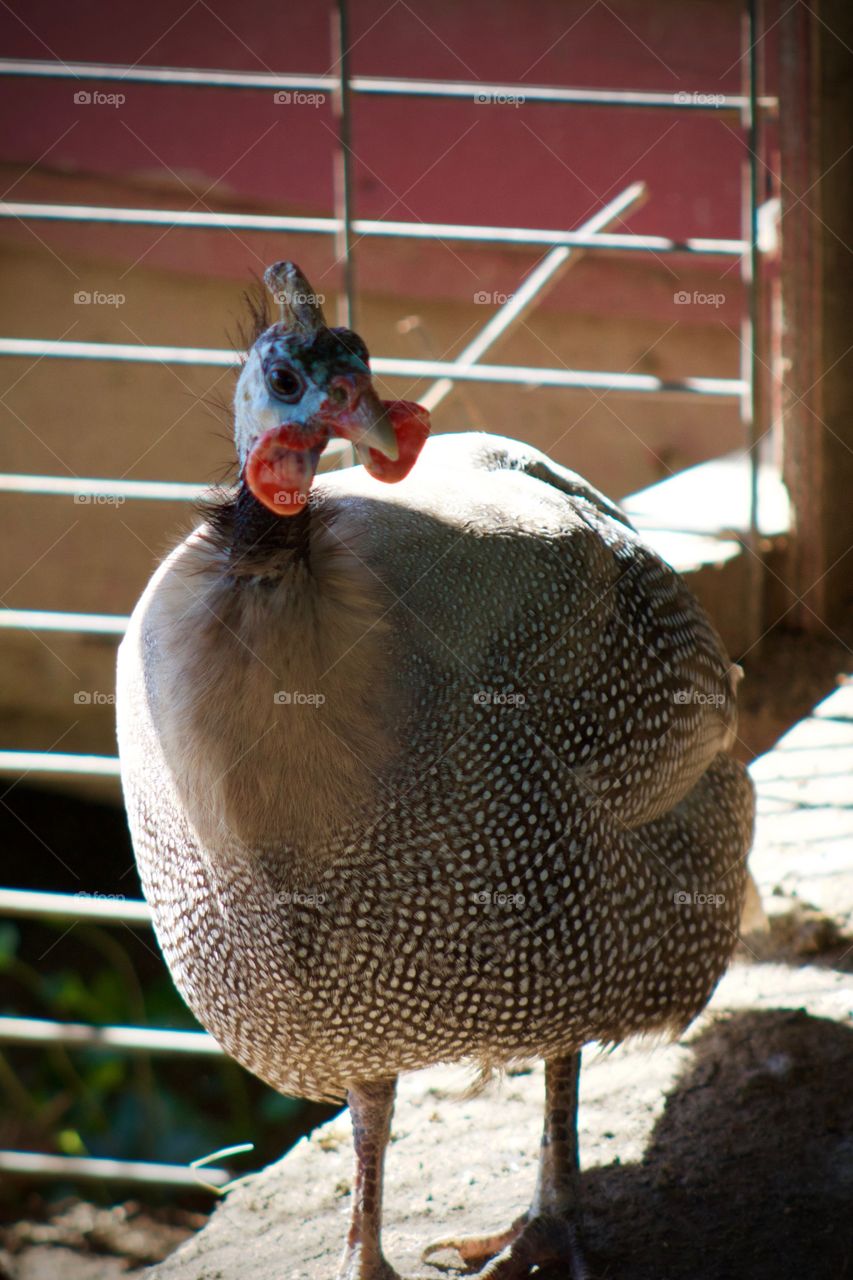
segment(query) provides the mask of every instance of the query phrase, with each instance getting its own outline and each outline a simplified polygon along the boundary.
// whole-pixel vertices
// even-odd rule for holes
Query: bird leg
[[[580,1179],[577,1125],[580,1052],[572,1055],[547,1060],[545,1064],[546,1103],[536,1187],[531,1207],[504,1232],[483,1236],[464,1236],[433,1241],[423,1252],[424,1259],[442,1249],[454,1249],[469,1268],[486,1265],[476,1280],[520,1280],[529,1276],[533,1268],[557,1262],[565,1267],[572,1280],[587,1280],[588,1272],[580,1244]]]
[[[400,1280],[384,1256],[380,1238],[381,1226],[384,1156],[389,1137],[396,1085],[396,1078],[354,1085],[347,1091],[353,1129],[355,1157],[355,1176],[351,1220],[343,1258],[338,1271],[337,1280]]]

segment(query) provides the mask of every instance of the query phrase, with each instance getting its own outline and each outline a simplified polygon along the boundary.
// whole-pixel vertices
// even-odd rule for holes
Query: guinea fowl
[[[351,1223],[339,1276],[344,1280],[391,1280],[380,1240],[383,1164],[398,1074],[441,1062],[465,1062],[483,1072],[544,1058],[546,1101],[538,1180],[531,1209],[502,1233],[434,1242],[426,1252],[451,1245],[486,1277],[513,1280],[554,1259],[582,1277],[576,1101],[581,1047],[589,1041],[615,1043],[637,1033],[679,1034],[704,1007],[730,958],[741,917],[753,798],[746,772],[726,754],[734,733],[735,674],[708,619],[677,574],[641,542],[624,514],[586,482],[527,445],[486,434],[454,434],[427,439],[428,417],[418,405],[377,400],[364,343],[350,330],[330,328],[298,268],[279,262],[264,277],[281,304],[281,319],[258,334],[237,382],[234,413],[240,482],[161,565],[136,608],[118,658],[118,716],[122,777],[137,860],[162,950],[186,1002],[227,1052],[279,1091],[315,1099],[349,1099],[357,1160]],[[352,440],[364,465],[314,477],[320,454],[333,434]]]

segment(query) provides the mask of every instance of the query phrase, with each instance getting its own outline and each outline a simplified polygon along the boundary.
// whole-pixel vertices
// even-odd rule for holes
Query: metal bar
[[[83,477],[64,477],[32,474],[0,473],[0,492],[22,494],[69,496],[82,505],[105,503],[127,500],[160,500],[182,502],[195,502],[209,494],[214,486],[198,483]],[[349,463],[351,452],[348,442],[341,440],[330,440],[322,456],[318,470],[324,473]]]
[[[0,338],[0,355],[15,356],[36,356],[61,358],[117,360],[133,362],[226,367],[237,367],[241,360],[240,354],[231,350],[165,346],[151,346],[139,344],[123,344]]]
[[[75,1181],[110,1181],[148,1185],[167,1185],[195,1189],[205,1189],[205,1183],[218,1187],[226,1185],[232,1176],[224,1169],[207,1166],[197,1172],[187,1166],[173,1165],[150,1162],[134,1162],[92,1157],[76,1157],[16,1151],[0,1151],[0,1172],[19,1177],[46,1178]]]
[[[469,242],[550,246],[563,244],[591,250],[740,257],[748,248],[748,240],[691,237],[681,242],[663,236],[606,233],[587,234],[581,230],[575,231],[360,219],[352,220],[352,231],[362,237],[377,237],[454,240]],[[125,225],[147,225],[216,230],[237,230],[336,235],[343,224],[336,218],[281,216],[21,202],[0,202],[0,218],[46,221],[91,222]]]
[[[761,294],[761,267],[759,241],[759,113],[757,108],[759,21],[757,0],[746,0],[741,16],[741,78],[747,103],[741,121],[746,137],[746,158],[742,170],[742,224],[748,239],[748,248],[741,260],[741,274],[747,292],[747,308],[741,323],[742,334],[741,365],[747,389],[742,402],[742,417],[747,425],[749,468],[749,512],[744,541],[751,554],[747,558],[748,590],[745,606],[747,618],[747,643],[752,649],[759,645],[764,631],[764,566],[761,556],[759,529],[759,448],[764,425],[763,371],[759,351],[763,343],[763,320]]]
[[[8,888],[0,888],[0,915],[23,918],[57,918],[105,922],[121,924],[151,926],[151,913],[148,904],[142,900],[118,898],[81,893],[67,894]]]
[[[38,631],[45,631],[86,634],[123,635],[130,619],[126,616],[114,615],[32,610],[0,609],[0,629]]]
[[[371,362],[376,373],[404,377],[451,377],[455,380],[480,381],[498,384],[516,384],[558,388],[599,389],[631,393],[674,394],[740,398],[748,385],[743,380],[694,377],[666,380],[649,375],[595,371],[561,370],[499,365],[477,365],[466,369],[450,362],[385,358]]]
[[[210,490],[210,486],[190,483],[79,477],[67,477],[5,473],[0,475],[0,492],[23,494],[46,494],[72,497],[82,504],[90,499],[105,501],[131,499],[181,501],[197,501]]]
[[[337,65],[338,75],[332,95],[333,110],[338,134],[334,158],[334,191],[337,228],[335,235],[335,250],[338,261],[343,263],[343,288],[338,297],[338,323],[349,328],[355,328],[355,313],[356,283],[353,249],[352,218],[351,125],[348,18],[346,0],[334,0],[332,19],[332,43],[333,65]]]
[[[748,84],[747,140],[749,161],[749,287],[750,365],[749,373],[750,397],[749,448],[751,464],[749,536],[752,550],[757,555],[759,551],[759,460],[758,453],[763,424],[761,387],[762,371],[758,350],[762,327],[761,304],[761,261],[758,220],[760,199],[759,192],[758,158],[761,143],[758,104],[758,65],[759,23],[758,0],[747,0]]]
[[[565,246],[554,247],[541,262],[531,271],[518,288],[491,318],[477,335],[454,360],[458,367],[469,368],[477,364],[480,359],[499,339],[520,322],[546,290],[569,264],[577,251]],[[633,183],[589,219],[580,230],[587,233],[597,233],[645,199],[648,190],[643,182]],[[436,381],[419,400],[429,412],[436,409],[453,389],[453,379],[446,377]]]
[[[223,1056],[223,1051],[213,1037],[202,1031],[185,1031],[119,1026],[96,1026],[78,1023],[63,1023],[50,1020],[4,1016],[0,1016],[0,1044],[52,1046],[123,1051],[131,1053]]]
[[[663,381],[655,376],[601,371],[585,371],[502,365],[477,365],[465,369],[454,362],[381,357],[371,359],[372,371],[377,374],[408,379],[450,377],[456,380],[564,388],[599,389],[631,393],[674,394],[694,396],[742,397],[748,384],[742,380],[696,377]],[[0,342],[0,356],[38,356],[58,358],[119,360],[143,363],[170,363],[223,366],[239,364],[241,356],[228,350],[26,339],[2,338]]]
[[[267,215],[103,206],[71,205],[18,201],[0,203],[0,217],[31,220],[112,223],[124,225],[164,225],[202,229],[300,233],[333,234],[339,229],[335,218]]]
[[[118,778],[120,774],[118,758],[86,754],[15,751],[0,751],[0,774],[22,774],[31,773],[69,775],[110,776]]]
[[[519,103],[542,103],[666,109],[722,114],[742,111],[747,102],[743,96],[717,93],[641,92],[514,84],[495,84],[476,81],[452,81],[361,76],[352,78],[350,83],[353,93],[468,99],[477,102],[490,101],[514,106]],[[15,59],[0,59],[0,75],[44,78],[196,86],[258,90],[297,90],[334,92],[338,78],[327,75],[222,71],[214,69],[179,68]],[[774,110],[779,103],[773,96],[759,99],[761,109]]]

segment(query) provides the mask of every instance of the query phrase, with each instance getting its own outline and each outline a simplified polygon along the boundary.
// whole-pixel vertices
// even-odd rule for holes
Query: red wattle
[[[398,448],[398,459],[392,460],[375,448],[369,448],[369,462],[365,465],[369,473],[378,480],[388,483],[398,483],[410,472],[430,433],[430,413],[422,406],[414,402],[404,401],[382,401],[383,406],[396,436]]]
[[[305,432],[301,427],[283,424],[267,431],[256,440],[247,458],[244,470],[244,479],[255,498],[271,511],[280,516],[293,516],[304,510],[322,450],[328,440],[328,432],[324,429],[314,433]]]

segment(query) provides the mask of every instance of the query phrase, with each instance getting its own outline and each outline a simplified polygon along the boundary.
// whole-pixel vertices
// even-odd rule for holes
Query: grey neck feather
[[[230,572],[236,576],[277,580],[286,569],[299,564],[310,571],[310,550],[312,519],[310,503],[296,516],[279,516],[264,507],[241,480],[235,493],[224,499],[214,501],[202,509],[208,528],[208,539],[228,556]]]

